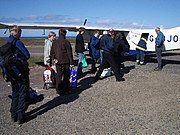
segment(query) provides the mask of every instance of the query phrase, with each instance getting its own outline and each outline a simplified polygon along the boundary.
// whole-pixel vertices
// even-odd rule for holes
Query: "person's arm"
[[[84,39],[82,34],[81,37],[81,46],[84,52],[85,50],[85,45],[84,47],[85,43],[84,45]]]
[[[165,37],[164,36],[160,31],[157,36],[156,40],[155,44],[156,42],[156,47],[158,47],[162,45],[162,44],[165,40]]]
[[[44,52],[44,59],[46,60],[45,63],[49,63],[50,61],[50,48],[49,50],[50,46],[49,41],[47,40],[45,41]]]
[[[91,40],[91,42],[92,46],[97,47],[98,47],[99,43],[99,38],[97,38],[93,36]]]
[[[157,47],[159,46],[161,41],[161,37],[159,33],[158,32],[155,43]]]
[[[18,50],[18,51],[20,54],[21,55],[27,60],[30,58],[30,54],[26,47],[24,45],[20,40],[17,40],[16,43],[16,45],[15,45]]]
[[[54,52],[55,46],[54,41],[53,43],[50,51],[50,55],[52,59],[52,60],[56,59],[55,54],[55,50]]]
[[[72,49],[71,45],[69,41],[67,41],[67,45],[65,45],[68,55],[70,63],[70,65],[73,65],[74,64],[73,59]]]
[[[77,34],[76,43],[77,45],[81,45],[82,43],[82,38],[80,34],[78,36]]]
[[[81,50],[82,46],[83,42],[82,44],[82,38],[80,34],[78,34],[76,38],[75,52],[79,52]]]
[[[108,47],[110,51],[114,51],[114,44],[112,43],[114,43],[112,38],[110,36],[108,42],[109,46]]]

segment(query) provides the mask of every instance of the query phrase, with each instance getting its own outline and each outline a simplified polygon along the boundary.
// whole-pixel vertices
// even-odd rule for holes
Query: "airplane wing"
[[[32,24],[18,23],[1,23],[0,21],[0,29],[8,29],[14,26],[15,25],[19,26],[23,29],[59,29],[63,27],[64,28],[70,31],[77,31],[77,26],[60,25],[46,24]]]
[[[102,31],[111,29],[110,28],[106,27],[92,27],[77,25],[65,25],[49,24],[33,24],[17,23],[4,23],[0,22],[0,29],[8,29],[14,26],[15,25],[19,26],[23,29],[56,29],[65,28],[66,30],[75,32],[79,30],[78,29],[81,27],[83,27],[87,30],[85,31],[93,31],[98,30]],[[119,31],[130,31],[127,29],[113,29],[118,32]]]
[[[64,28],[69,31],[73,32],[77,32],[80,27],[84,27],[85,28],[84,39],[87,44],[95,30],[99,30],[102,34],[103,31],[111,29],[112,28],[106,27],[93,27],[81,25],[67,25],[49,24],[33,24],[15,23],[16,24],[10,23],[6,23],[0,22],[0,29],[6,29],[5,33],[7,30],[15,25],[19,26],[23,29],[40,29],[44,30],[49,29],[57,29]],[[124,39],[126,43],[130,45],[130,50],[135,50],[136,46],[136,45],[139,41],[143,33],[149,36],[148,44],[148,48],[147,51],[155,51],[154,48],[154,44],[153,40],[154,40],[156,35],[154,35],[154,29],[136,29],[133,30],[131,29],[113,28],[115,32],[123,34]],[[175,27],[177,28],[172,28],[167,30],[163,30],[165,34],[166,37],[169,37],[169,39],[165,41],[166,49],[166,50],[179,49],[179,42],[177,42],[180,36],[179,32],[180,28],[180,27]],[[175,34],[173,36],[172,32],[173,33]],[[174,46],[171,45],[173,44]],[[171,34],[169,34],[170,32]]]
[[[80,27],[84,27],[85,29],[84,38],[84,40],[87,44],[89,41],[91,36],[93,35],[94,31],[99,30],[102,34],[104,30],[105,31],[106,31],[112,28],[106,27],[94,27],[93,25],[93,27],[81,25],[77,26],[73,25],[66,25],[50,24],[33,24],[17,23],[4,23],[0,22],[0,29],[6,29],[5,33],[9,28],[10,28],[14,26],[15,25],[20,26],[22,30],[23,29],[40,29],[44,30],[49,29],[57,29],[64,28],[69,31],[73,32],[77,32]],[[128,34],[130,30],[128,29],[119,29],[113,28],[115,32],[120,32],[125,36],[123,37],[127,37]],[[127,40],[124,41],[128,44]]]
[[[0,23],[0,29],[4,29],[8,28],[8,25],[4,24],[5,23]]]

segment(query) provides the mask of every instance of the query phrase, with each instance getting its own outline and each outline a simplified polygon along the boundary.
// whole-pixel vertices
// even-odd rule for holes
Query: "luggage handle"
[[[75,67],[73,66],[74,67],[70,67],[70,71],[71,70],[75,71]]]

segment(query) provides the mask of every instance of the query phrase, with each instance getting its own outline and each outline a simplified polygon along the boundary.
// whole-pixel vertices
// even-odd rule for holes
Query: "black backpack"
[[[0,47],[0,66],[2,70],[3,78],[7,81],[11,81],[20,79],[24,75],[26,71],[25,72],[26,67],[25,69],[23,62],[20,58],[18,58],[16,53],[17,51],[15,45],[17,40],[13,40],[11,43],[7,43]]]

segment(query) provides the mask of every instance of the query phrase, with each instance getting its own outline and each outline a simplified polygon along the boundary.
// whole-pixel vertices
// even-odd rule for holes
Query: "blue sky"
[[[158,26],[165,28],[170,28],[175,27],[180,25],[180,15],[179,17],[180,9],[180,0],[27,0],[29,1],[21,0],[0,0],[0,22],[15,23],[37,23],[52,24],[83,25],[84,19],[88,19],[86,26],[96,26],[117,28],[154,28]],[[42,31],[23,30],[23,35],[42,36]],[[0,30],[0,36],[4,36],[3,35],[4,30]]]

